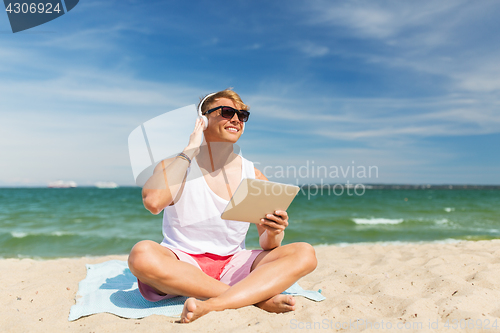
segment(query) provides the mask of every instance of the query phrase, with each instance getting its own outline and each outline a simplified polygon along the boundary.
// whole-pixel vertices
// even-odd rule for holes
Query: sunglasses
[[[242,122],[247,122],[250,114],[250,112],[245,110],[237,110],[231,107],[227,106],[219,106],[209,110],[204,114],[207,115],[219,109],[221,109],[221,116],[224,118],[228,119],[232,119],[233,118],[235,113],[237,113],[238,117],[238,119]]]

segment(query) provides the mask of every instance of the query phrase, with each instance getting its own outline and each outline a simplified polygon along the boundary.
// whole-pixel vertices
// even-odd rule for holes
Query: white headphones
[[[216,94],[217,93],[211,93],[207,95],[206,95],[200,103],[198,107],[198,117],[202,119],[204,123],[204,129],[207,129],[208,125],[208,118],[202,114],[202,106],[206,99]]]
[[[216,94],[217,93],[210,93],[203,98],[198,107],[198,117],[202,119],[204,123],[204,130],[207,129],[208,125],[208,118],[204,115],[202,113],[202,107],[205,100],[212,96]],[[241,133],[243,134],[245,126],[245,125],[244,121],[242,127],[242,131]]]

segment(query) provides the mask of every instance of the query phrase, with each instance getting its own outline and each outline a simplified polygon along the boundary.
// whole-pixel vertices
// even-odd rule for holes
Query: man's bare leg
[[[207,275],[198,268],[188,263],[180,261],[172,251],[165,247],[157,243],[150,241],[141,241],[134,246],[129,256],[128,262],[130,270],[140,281],[152,287],[161,293],[166,294],[189,296],[205,299],[218,296],[230,287],[225,284],[212,278]]]
[[[132,250],[129,257],[129,267],[134,275],[142,282],[157,290],[158,294],[164,294],[181,295],[205,299],[219,296],[231,287],[219,281],[208,276],[195,266],[178,260],[175,254],[167,248],[157,243],[150,241],[143,241],[136,244]],[[280,313],[294,310],[295,299],[289,295],[283,295],[279,294],[254,305],[267,311]],[[261,261],[258,256],[255,262]],[[184,277],[190,276],[189,281]]]
[[[286,295],[277,295],[289,287],[300,278],[311,272],[315,269],[317,263],[314,249],[308,243],[295,243],[282,246],[268,252],[261,254],[256,260],[255,269],[244,279],[225,291],[219,296],[214,297],[204,301],[197,300],[196,298],[189,298],[185,303],[181,318],[181,322],[188,323],[212,311],[219,311],[227,309],[234,309],[267,301],[266,305],[270,304],[271,298],[278,296],[277,301],[283,303],[290,302],[289,306],[293,309],[295,301],[293,298],[287,299]]]

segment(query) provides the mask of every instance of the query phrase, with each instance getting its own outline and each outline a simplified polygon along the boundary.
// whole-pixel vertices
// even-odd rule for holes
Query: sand
[[[297,296],[297,309],[294,313],[270,314],[252,306],[239,309],[211,313],[190,324],[175,323],[176,319],[162,316],[152,316],[139,320],[125,319],[109,314],[99,314],[85,317],[73,322],[67,320],[70,309],[74,303],[79,281],[86,276],[85,264],[102,262],[112,259],[126,260],[126,256],[50,260],[12,259],[0,259],[0,326],[2,332],[152,332],[158,331],[193,332],[266,332],[312,331],[371,332],[500,332],[500,240],[448,244],[354,245],[344,247],[330,246],[316,247],[319,264],[314,272],[300,280],[301,286],[306,289],[322,290],[327,299],[322,302],[314,302]]]

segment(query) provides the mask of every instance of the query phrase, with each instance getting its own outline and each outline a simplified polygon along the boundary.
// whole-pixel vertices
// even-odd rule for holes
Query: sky
[[[371,1],[356,0],[328,1],[186,1],[82,0],[70,13],[40,26],[13,35],[5,12],[0,18],[0,186],[44,186],[55,180],[75,181],[81,186],[93,185],[96,181],[112,181],[124,186],[134,184],[127,143],[128,136],[137,126],[163,113],[198,102],[204,94],[232,87],[252,109],[250,119],[238,144],[244,156],[253,161],[271,180],[292,183],[328,183],[491,184],[500,185],[500,20],[500,1]]]

